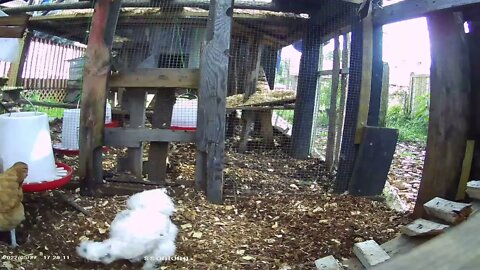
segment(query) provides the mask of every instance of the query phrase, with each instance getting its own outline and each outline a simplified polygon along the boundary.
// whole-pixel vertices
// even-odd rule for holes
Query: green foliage
[[[395,128],[399,130],[399,140],[406,142],[417,142],[426,143],[427,136],[428,132],[429,110],[429,93],[418,97],[416,107],[416,111],[410,115],[406,115],[401,105],[397,105],[389,107],[387,114],[387,127]]]

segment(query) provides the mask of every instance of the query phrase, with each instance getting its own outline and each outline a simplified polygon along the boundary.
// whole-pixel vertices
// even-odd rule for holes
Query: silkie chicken
[[[116,260],[122,259],[126,259],[132,262],[140,262],[143,258],[145,261],[142,270],[156,269],[157,265],[175,254],[176,248],[175,242],[178,231],[177,226],[169,219],[175,210],[174,204],[171,199],[166,193],[166,189],[157,189],[138,193],[130,197],[127,201],[127,209],[119,213],[112,222],[109,233],[109,239],[100,242],[86,241],[81,243],[77,248],[77,253],[82,257],[89,260],[108,264]]]
[[[24,208],[22,203],[23,199],[23,194],[22,185],[25,179],[28,175],[28,165],[22,162],[18,162],[0,175],[0,231],[10,231],[12,248],[18,246],[16,239],[15,229],[25,218]]]

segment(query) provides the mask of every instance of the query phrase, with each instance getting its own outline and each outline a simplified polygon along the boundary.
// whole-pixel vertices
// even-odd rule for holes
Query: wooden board
[[[0,26],[0,38],[22,38],[25,30],[25,27],[16,27]]]
[[[175,131],[167,129],[160,129],[152,128],[154,129],[131,128],[110,128],[105,130],[105,145],[119,147],[139,147],[141,142],[194,142],[195,134],[194,132],[184,131]]]
[[[413,222],[407,225],[403,226],[400,230],[405,235],[413,237],[437,235],[443,233],[450,226],[423,219],[418,219]]]
[[[149,163],[148,170],[148,180],[159,183],[165,183],[166,179],[169,141],[159,142],[151,141],[149,149],[148,159]],[[174,89],[170,89],[170,91],[165,91],[159,90],[155,96],[154,113],[152,117],[152,128],[161,128],[166,130],[170,127],[171,123],[173,107],[175,102],[175,94]],[[191,138],[187,138],[193,142],[194,136],[193,132]]]
[[[395,150],[398,137],[398,130],[386,128],[374,127],[366,127],[363,135],[364,137],[360,146],[350,182],[349,189],[351,194],[365,196],[375,196],[381,194],[385,184]]]
[[[10,16],[0,17],[0,26],[21,26],[25,27],[27,26],[30,15],[17,15],[13,16]]]
[[[207,200],[211,202],[219,204],[223,202],[223,171],[225,159],[225,135],[226,101],[231,33],[232,18],[233,12],[232,8],[233,4],[233,0],[211,0],[207,30],[207,42],[204,48],[201,58],[200,90],[198,100],[197,126],[196,139],[197,150],[196,173],[196,187],[202,189],[206,190]]]
[[[199,69],[173,68],[149,68],[147,69],[136,69],[130,72],[113,74],[110,78],[109,82],[109,86],[113,88],[123,88],[121,87],[130,88],[190,88],[197,89],[199,86]]]
[[[330,102],[328,117],[329,121],[328,126],[328,130],[326,152],[325,160],[328,172],[333,170],[334,163],[336,131],[337,105],[337,98],[338,90],[340,82],[340,46],[339,36],[338,35],[334,37],[333,65],[333,70],[331,87]]]
[[[414,252],[410,252],[404,255],[400,255],[396,257],[374,269],[378,270],[421,270],[428,269],[449,270],[472,269],[478,269],[480,262],[480,236],[478,229],[480,226],[480,215],[476,215],[465,222],[453,228],[447,232],[416,248]]]
[[[455,9],[464,8],[468,9],[475,5],[475,6],[480,4],[480,0],[424,0],[420,1],[405,1],[385,7],[374,13],[374,23],[378,25],[382,25],[425,16],[432,12],[450,9]]]
[[[468,136],[471,112],[470,60],[467,53],[469,49],[465,35],[463,21],[459,14],[448,12],[434,13],[427,19],[430,36],[432,61],[430,75],[430,107],[428,135],[424,168],[414,213],[415,217],[422,217],[424,213],[423,204],[436,197],[454,200],[457,193]]]
[[[462,170],[458,187],[457,194],[455,198],[457,200],[463,200],[465,197],[465,191],[467,187],[467,182],[469,181],[470,177],[472,164],[473,156],[475,141],[473,140],[468,140],[467,143],[466,147],[465,154],[462,165]]]
[[[358,116],[356,126],[357,127],[355,135],[355,144],[359,144],[362,139],[362,133],[364,130],[364,128],[367,124],[368,119],[372,80],[373,56],[373,23],[371,11],[370,7],[369,13],[362,21],[362,34],[363,38],[362,47],[362,71],[361,80],[360,99],[359,103]]]

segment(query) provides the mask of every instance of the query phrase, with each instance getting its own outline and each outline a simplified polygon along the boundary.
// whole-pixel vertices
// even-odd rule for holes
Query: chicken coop
[[[8,16],[0,17],[3,37],[20,37],[18,54],[14,62],[0,62],[2,77],[9,77],[2,95],[7,107],[28,103],[44,108],[80,109],[78,174],[83,194],[93,194],[107,182],[117,184],[162,185],[189,182],[205,192],[211,202],[222,203],[224,193],[248,192],[253,188],[242,183],[243,178],[257,179],[258,187],[268,190],[270,181],[297,180],[290,188],[333,179],[332,190],[366,196],[376,196],[381,192],[390,166],[398,135],[395,130],[379,127],[385,112],[382,108],[382,25],[437,12],[446,17],[466,7],[478,5],[476,1],[430,1],[415,8],[411,1],[383,8],[380,1],[341,0],[263,1],[100,1],[94,3],[87,1],[1,8]],[[458,109],[466,103],[466,91],[462,97],[449,92],[432,96],[432,107],[438,106],[438,116],[431,117],[429,141],[426,167],[424,171],[425,186],[436,186],[435,192],[425,191],[422,201],[445,192],[460,170],[467,130],[467,111]],[[431,87],[455,84],[466,88],[463,76],[452,71],[446,76],[431,76]],[[456,112],[448,115],[465,124],[448,127],[440,126],[442,111]],[[112,117],[119,126],[105,127],[105,103],[110,104]],[[103,146],[114,148],[114,163],[104,164]],[[467,65],[459,51],[465,44],[453,41],[458,66]],[[473,11],[465,11],[463,22],[477,20]],[[459,135],[454,143],[439,135],[444,132]],[[455,158],[458,166],[454,168],[441,159],[445,156]],[[455,148],[456,155],[441,149],[443,142]],[[433,179],[440,175],[443,180],[440,186]],[[448,49],[434,42],[434,48]],[[447,65],[440,60],[434,64]],[[471,33],[476,29],[472,22]]]

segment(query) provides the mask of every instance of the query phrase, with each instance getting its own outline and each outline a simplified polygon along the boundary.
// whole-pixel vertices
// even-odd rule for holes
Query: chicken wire
[[[351,12],[356,8],[348,9],[342,1],[324,3],[323,10],[328,9],[332,16],[321,17],[322,24],[311,26],[310,21],[319,19],[315,12],[322,9],[321,3],[319,9],[309,14],[274,12],[264,14],[260,11],[252,11],[252,14],[261,14],[269,20],[253,19],[247,20],[235,15],[249,13],[245,11],[234,11],[234,22],[231,44],[227,107],[227,161],[226,180],[247,189],[252,187],[243,186],[241,177],[228,168],[237,161],[244,162],[247,169],[251,171],[260,185],[273,179],[298,184],[321,182],[331,176],[324,165],[326,152],[329,111],[334,109],[337,119],[334,126],[335,135],[332,143],[335,147],[330,151],[338,152],[341,138],[338,134],[343,132],[343,112],[339,109],[345,105],[348,76],[350,43],[342,34],[348,34],[347,23],[337,18],[344,16],[349,23],[357,19]],[[333,33],[338,33],[340,42],[338,51],[341,63],[345,41],[347,48],[346,65],[340,66],[342,70],[339,81],[336,108],[330,108],[330,97],[332,85],[333,53]],[[307,156],[298,157],[296,148],[308,149]],[[312,119],[310,123],[302,125],[303,130],[292,132],[299,123]],[[289,39],[282,36],[283,31],[287,32],[296,38]],[[253,94],[250,85],[252,78],[256,81]],[[334,162],[336,167],[340,155],[336,152]],[[307,139],[295,141],[294,135]],[[310,47],[319,48],[316,53]],[[349,126],[357,125],[350,121]],[[341,83],[345,85],[342,92]],[[312,134],[306,137],[304,133]]]

